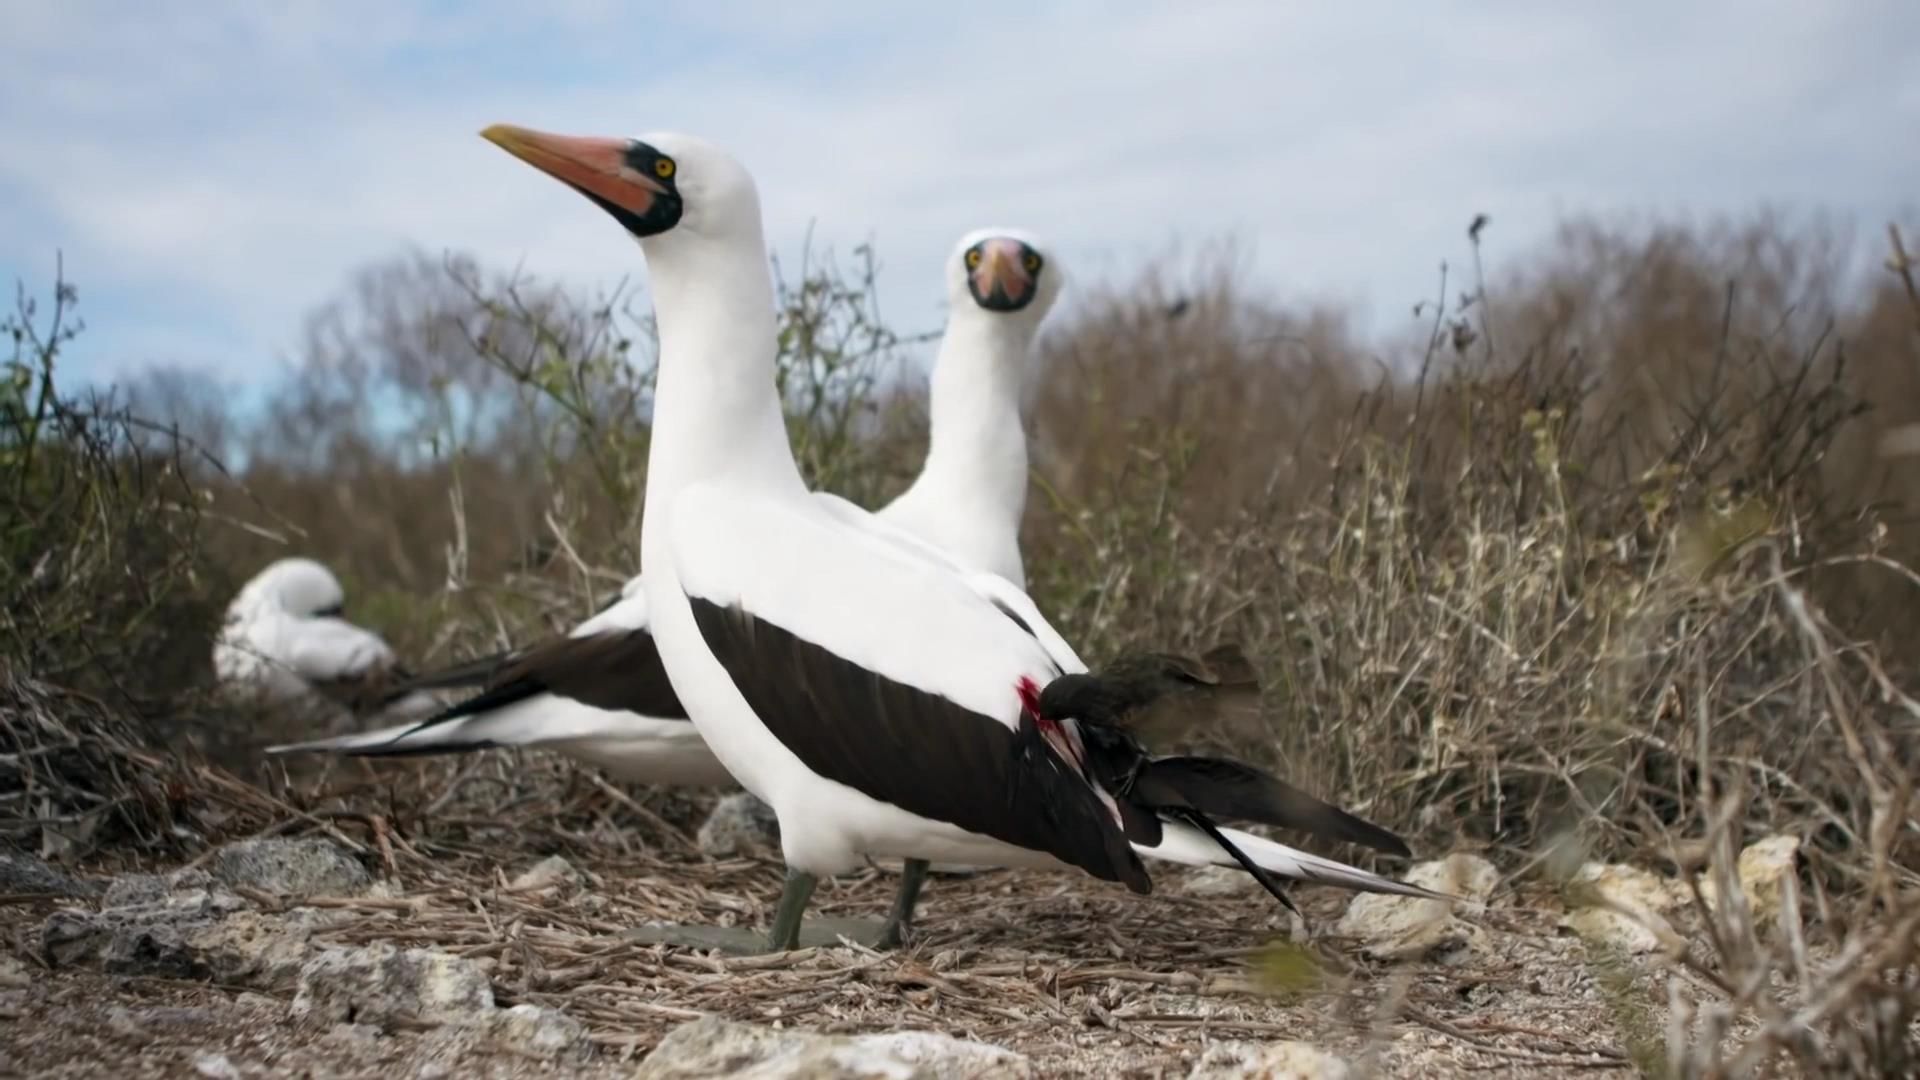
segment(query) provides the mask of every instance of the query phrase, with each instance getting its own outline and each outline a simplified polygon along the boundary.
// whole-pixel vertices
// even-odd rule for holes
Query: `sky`
[[[236,384],[258,384],[287,369],[306,313],[340,292],[354,268],[407,251],[458,252],[592,290],[645,275],[638,248],[595,207],[477,137],[496,120],[573,134],[698,133],[731,149],[757,177],[775,252],[796,255],[804,237],[842,253],[871,239],[883,258],[883,310],[903,329],[938,327],[944,300],[940,264],[959,235],[979,225],[1018,225],[1040,233],[1076,283],[1123,279],[1171,249],[1232,237],[1259,285],[1281,299],[1348,301],[1387,327],[1432,291],[1438,260],[1466,258],[1466,222],[1488,212],[1487,257],[1518,254],[1569,213],[1737,214],[1766,204],[1831,210],[1871,241],[1887,219],[1920,206],[1920,6],[1909,0],[1703,0],[1682,4],[1166,2],[903,4],[521,2],[0,0],[0,276],[44,293],[59,251],[88,321],[68,372],[109,381],[154,363],[200,368]]]

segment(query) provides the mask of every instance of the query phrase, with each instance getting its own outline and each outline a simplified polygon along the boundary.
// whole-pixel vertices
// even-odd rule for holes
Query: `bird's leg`
[[[909,858],[904,861],[901,882],[890,912],[875,946],[882,949],[894,949],[902,944],[905,931],[911,924],[918,897],[929,871],[929,863],[924,860]]]
[[[816,875],[789,867],[784,888],[777,907],[769,940],[769,952],[777,952],[798,949],[802,917],[817,883]]]

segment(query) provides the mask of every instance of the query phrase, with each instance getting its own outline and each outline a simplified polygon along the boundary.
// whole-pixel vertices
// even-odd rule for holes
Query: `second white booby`
[[[291,557],[275,560],[244,585],[230,604],[211,654],[217,683],[234,699],[275,706],[311,710],[328,723],[346,722],[350,718],[417,718],[439,710],[445,703],[413,685],[387,641],[344,618],[344,591],[337,577],[323,565],[309,558]]]

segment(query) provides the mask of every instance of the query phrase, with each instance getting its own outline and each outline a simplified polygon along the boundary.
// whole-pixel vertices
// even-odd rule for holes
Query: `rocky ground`
[[[40,1076],[167,1075],[222,1077],[651,1076],[1443,1076],[1496,1071],[1536,1076],[1629,1074],[1661,1046],[1668,975],[1656,958],[1685,932],[1677,883],[1624,867],[1588,867],[1570,890],[1514,892],[1489,863],[1465,855],[1415,868],[1414,876],[1482,902],[1449,910],[1429,902],[1300,890],[1315,936],[1301,946],[1273,903],[1240,874],[1159,871],[1154,896],[1143,899],[1073,874],[991,872],[934,878],[910,946],[886,955],[845,942],[777,956],[734,957],[634,940],[634,928],[665,921],[764,927],[781,874],[764,847],[733,855],[492,851],[421,853],[403,841],[356,853],[321,835],[228,843],[183,866],[106,875],[71,875],[24,856],[0,856],[0,1071]],[[884,912],[894,879],[878,870],[824,885],[815,903],[822,918]],[[1757,905],[1792,860],[1791,842],[1750,851],[1748,884]]]

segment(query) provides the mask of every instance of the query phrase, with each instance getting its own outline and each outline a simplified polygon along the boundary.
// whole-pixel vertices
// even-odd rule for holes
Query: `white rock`
[[[1186,873],[1183,880],[1184,891],[1189,895],[1204,898],[1228,898],[1263,891],[1252,875],[1237,867],[1210,866]]]
[[[583,1054],[588,1050],[587,1031],[581,1023],[559,1011],[524,1003],[494,1013],[491,1018],[494,1036],[542,1058]]]
[[[1306,1042],[1286,1040],[1267,1043],[1221,1042],[1210,1045],[1188,1076],[1188,1080],[1345,1080],[1349,1073],[1346,1062]]]
[[[195,1070],[199,1075],[215,1080],[241,1080],[242,1074],[224,1054],[201,1054],[196,1057]]]
[[[939,1033],[916,1031],[860,1036],[829,1036],[801,1030],[774,1030],[711,1017],[681,1025],[665,1037],[634,1073],[635,1080],[691,1080],[725,1076],[741,1080],[795,1080],[844,1076],[881,1080],[1009,1080],[1035,1075],[1026,1057],[992,1045],[955,1039]]]
[[[1359,940],[1368,954],[1381,959],[1412,960],[1464,949],[1480,949],[1487,941],[1483,930],[1459,919],[1454,909],[1459,905],[1445,901],[1377,894],[1361,894],[1351,901],[1335,932]],[[1488,899],[1499,880],[1498,870],[1484,858],[1457,853],[1446,858],[1417,865],[1404,877],[1407,882],[1462,898],[1473,908]]]
[[[562,856],[552,855],[535,864],[510,882],[509,888],[515,891],[539,891],[557,886],[578,887],[583,883],[584,879],[580,872]]]
[[[23,963],[6,953],[0,953],[0,989],[24,989],[30,987],[35,980]]]

